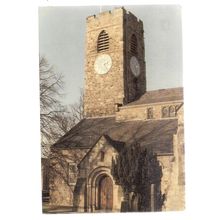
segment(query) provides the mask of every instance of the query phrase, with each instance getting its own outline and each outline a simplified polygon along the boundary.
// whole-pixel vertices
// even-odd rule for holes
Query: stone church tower
[[[160,165],[162,174],[161,179],[153,183],[146,189],[148,200],[147,211],[174,210],[184,210],[184,135],[183,102],[183,88],[174,88],[151,91],[146,91],[146,73],[143,22],[131,13],[122,8],[118,8],[111,11],[103,12],[97,15],[87,17],[85,64],[85,86],[84,107],[85,117],[51,147],[50,164],[50,205],[70,206],[77,212],[101,212],[105,211],[120,212],[124,198],[122,187],[116,183],[112,175],[112,158],[116,157],[124,147],[129,147],[137,143],[140,148],[153,151],[157,157]],[[132,195],[131,205],[133,211],[139,211],[138,206],[140,199],[137,195]]]
[[[91,16],[87,18],[86,47],[85,80],[85,99],[84,103],[85,113],[87,117],[99,116],[114,115],[117,108],[137,99],[146,91],[145,55],[144,50],[144,37],[143,22],[136,17],[131,13],[122,8],[119,8],[112,11],[108,11],[95,16]]]

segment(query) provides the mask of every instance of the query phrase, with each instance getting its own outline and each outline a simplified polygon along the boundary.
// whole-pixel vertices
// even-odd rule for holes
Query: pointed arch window
[[[109,38],[108,33],[104,30],[102,31],[101,32],[98,37],[97,46],[97,52],[100,52],[105,51],[109,49]]]
[[[137,39],[134,33],[131,37],[130,44],[130,51],[132,55],[137,55]]]
[[[169,116],[171,117],[175,117],[176,116],[175,107],[176,106],[170,106],[169,109]]]
[[[170,105],[172,106],[166,106],[162,107],[162,118],[171,117],[175,117],[176,115],[176,110],[174,105]]]
[[[151,107],[147,109],[147,118],[149,119],[153,119],[153,108]]]
[[[169,110],[168,106],[166,106],[162,108],[162,118],[170,117],[169,116]]]

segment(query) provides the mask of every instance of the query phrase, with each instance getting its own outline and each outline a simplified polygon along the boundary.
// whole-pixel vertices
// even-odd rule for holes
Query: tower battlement
[[[91,22],[95,20],[96,21],[100,19],[103,19],[103,17],[110,17],[120,15],[124,14],[123,15],[126,17],[130,17],[130,19],[138,23],[143,26],[143,23],[141,19],[137,18],[134,14],[129,11],[128,11],[123,7],[119,7],[121,8],[115,8],[112,10],[104,11],[97,14],[96,14],[89,16],[86,18],[87,22]]]
[[[113,10],[104,11],[97,14],[92,15],[87,17],[87,19],[86,17],[87,21],[91,21],[97,19],[103,19],[103,17],[107,16],[111,16],[120,15],[126,12],[126,10],[122,7],[118,8],[114,8]]]
[[[131,12],[130,11],[126,11],[127,18],[128,17],[129,17],[134,21],[143,25],[143,21],[137,17]]]

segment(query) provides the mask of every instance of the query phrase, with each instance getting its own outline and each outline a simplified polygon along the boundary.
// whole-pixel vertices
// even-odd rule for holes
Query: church
[[[123,200],[123,194],[122,187],[115,182],[111,172],[112,158],[118,155],[123,147],[131,145],[135,142],[153,151],[159,161],[162,173],[159,190],[165,197],[160,211],[184,210],[185,179],[184,174],[184,135],[183,102],[183,88],[175,88],[146,91],[146,69],[143,22],[130,12],[126,11],[123,7],[87,17],[86,22],[85,81],[84,92],[84,118],[51,147],[50,162],[50,177],[49,181],[50,195],[50,205],[72,206],[75,212],[120,212]],[[158,211],[155,196],[158,189],[152,184],[149,194],[150,202],[149,211]]]

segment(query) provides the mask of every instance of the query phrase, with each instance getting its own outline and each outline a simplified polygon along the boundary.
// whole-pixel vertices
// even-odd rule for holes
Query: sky
[[[84,71],[85,49],[86,17],[94,14],[98,14],[100,11],[112,10],[115,6],[86,6],[73,6],[69,7],[39,7],[39,53],[47,59],[50,64],[54,66],[54,70],[58,73],[62,73],[64,77],[64,95],[62,98],[63,104],[72,104],[78,100],[80,94],[80,90],[84,85]],[[147,91],[153,90],[176,87],[182,86],[182,41],[181,18],[181,7],[177,5],[144,5],[132,6],[124,6],[126,10],[130,11],[143,21],[144,25],[145,49],[145,54],[147,81]]]

